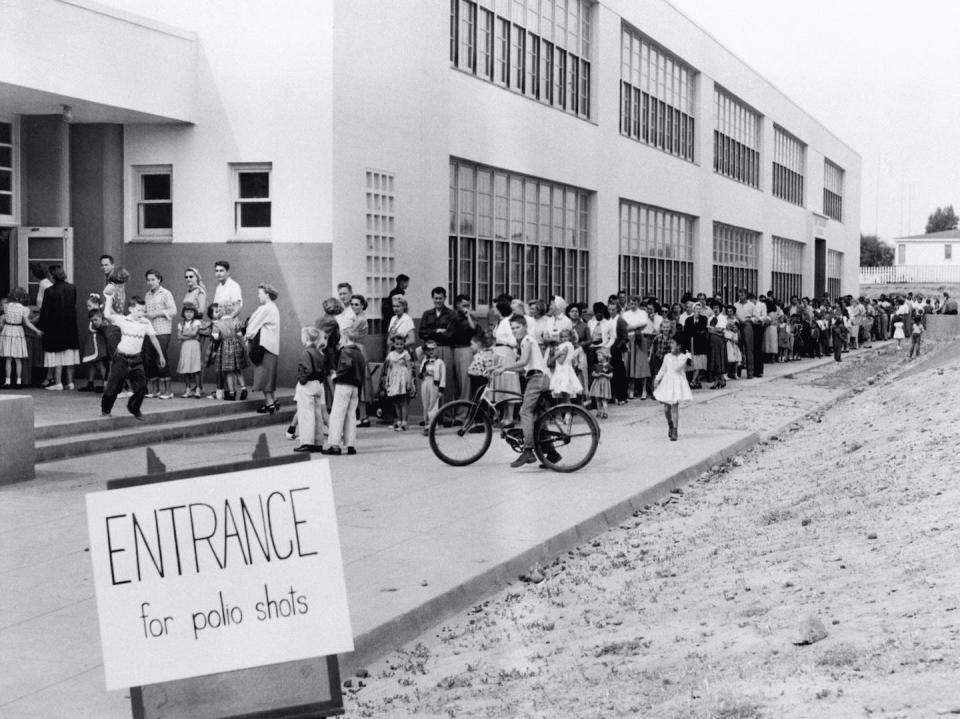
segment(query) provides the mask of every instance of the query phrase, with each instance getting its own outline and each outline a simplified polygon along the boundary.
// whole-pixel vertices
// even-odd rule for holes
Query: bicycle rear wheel
[[[489,448],[492,438],[492,425],[487,414],[478,404],[465,400],[456,400],[442,406],[429,426],[429,441],[431,449],[440,460],[453,466],[465,466],[477,461]]]
[[[559,472],[573,472],[585,466],[593,458],[599,442],[600,428],[591,414],[580,406],[571,404],[561,404],[549,408],[538,418],[534,430],[536,455],[546,467]]]

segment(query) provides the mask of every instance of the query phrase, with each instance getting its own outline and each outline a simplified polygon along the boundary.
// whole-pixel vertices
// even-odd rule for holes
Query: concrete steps
[[[262,404],[261,400],[235,401],[187,401],[167,404],[149,400],[144,405],[144,422],[127,415],[122,401],[118,401],[114,417],[79,418],[53,424],[40,425],[35,428],[35,447],[37,463],[149,445],[181,439],[267,426],[276,427],[289,423],[295,413],[295,405],[290,397],[278,397],[281,404],[279,413],[274,415],[257,414],[256,409]]]

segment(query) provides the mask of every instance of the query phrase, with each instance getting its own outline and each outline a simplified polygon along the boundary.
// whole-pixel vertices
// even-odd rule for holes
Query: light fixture
[[[65,104],[62,107],[62,114],[64,121],[68,123],[72,122],[73,118],[72,106]]]

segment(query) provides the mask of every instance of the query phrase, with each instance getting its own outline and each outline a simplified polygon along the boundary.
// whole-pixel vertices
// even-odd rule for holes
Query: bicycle
[[[490,447],[495,427],[501,436],[516,453],[523,451],[523,434],[521,428],[508,423],[503,423],[499,418],[507,415],[512,406],[520,403],[524,394],[500,389],[494,390],[488,385],[476,391],[473,400],[457,400],[444,404],[430,423],[428,431],[430,447],[439,459],[452,466],[466,466],[479,460]],[[542,466],[558,472],[572,472],[582,468],[592,460],[599,442],[600,428],[593,416],[581,406],[568,403],[551,404],[544,401],[545,392],[538,405],[534,428],[534,452]],[[506,394],[506,399],[496,399]]]

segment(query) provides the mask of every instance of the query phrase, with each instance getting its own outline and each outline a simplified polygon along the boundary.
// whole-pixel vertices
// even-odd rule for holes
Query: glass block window
[[[903,242],[897,245],[897,264],[901,265],[905,264],[906,256],[906,246]]]
[[[944,260],[951,261],[952,259],[952,244],[944,244]]]
[[[16,208],[15,188],[16,172],[15,162],[16,158],[15,133],[13,123],[8,121],[0,121],[0,221],[11,223],[15,222]]]
[[[395,254],[396,234],[395,175],[384,171],[368,169],[365,173],[365,194],[366,296],[371,307],[380,305],[383,300],[388,297],[396,276]],[[371,327],[373,333],[382,333],[383,327]],[[375,322],[383,322],[378,317]]]
[[[824,186],[823,213],[829,217],[839,222],[843,222],[843,194],[844,170],[829,160],[825,159],[824,164]]]
[[[548,298],[550,294],[560,294],[569,301],[588,301],[589,233],[590,193],[579,188],[452,158],[450,168],[451,189],[450,234],[448,245],[449,292],[452,297],[460,293],[469,294],[477,306],[489,306],[498,294],[505,293],[520,299]]]
[[[666,302],[676,302],[687,291],[693,291],[695,218],[686,214],[620,199],[620,251],[619,255],[620,287],[632,295],[654,295]]]
[[[271,238],[272,218],[271,179],[272,163],[257,163],[255,164],[236,164],[231,166],[233,175],[233,194],[235,233],[238,237],[254,237],[260,239],[267,239]]]
[[[802,284],[804,244],[800,242],[780,237],[772,236],[772,289],[776,298],[782,302],[787,302],[792,296],[803,297]]]
[[[718,222],[713,223],[713,282],[714,292],[722,297],[725,303],[734,301],[739,288],[756,294],[758,278],[760,233],[755,231]]]
[[[773,195],[789,202],[802,206],[804,202],[804,190],[805,146],[802,142],[779,127],[775,125],[774,133],[773,183],[772,188]]]
[[[160,166],[134,166],[134,187],[136,210],[135,226],[137,238],[172,238],[172,168],[169,164]]]
[[[746,105],[719,86],[715,86],[714,97],[714,141],[713,164],[715,172],[753,187],[759,188],[760,134],[760,116]]]
[[[836,250],[828,250],[827,255],[827,289],[832,299],[835,299],[841,296],[842,288],[843,265],[844,253]]]
[[[547,105],[586,119],[591,117],[591,16],[594,3],[589,0],[450,0],[450,62],[453,67]]]
[[[695,71],[675,56],[630,26],[623,24],[621,28],[621,134],[689,161],[694,161],[694,134]]]

